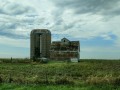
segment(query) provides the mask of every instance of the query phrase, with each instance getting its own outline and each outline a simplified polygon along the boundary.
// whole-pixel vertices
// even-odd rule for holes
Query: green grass
[[[117,86],[107,85],[92,85],[86,86],[84,85],[80,86],[82,85],[77,86],[63,85],[24,85],[10,84],[0,84],[0,90],[120,90],[120,86],[115,87]]]
[[[50,61],[49,63],[45,64],[37,63],[33,62],[21,61],[17,62],[17,60],[13,62],[7,62],[7,60],[5,61],[1,61],[0,64],[0,90],[59,90],[57,89],[62,90],[119,90],[120,88],[120,60],[82,60],[78,63],[74,63],[54,61]]]

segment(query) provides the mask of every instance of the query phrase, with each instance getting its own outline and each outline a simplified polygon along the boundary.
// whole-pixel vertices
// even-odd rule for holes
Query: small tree
[[[12,60],[13,60],[11,56],[11,62],[12,64]]]
[[[35,56],[32,56],[34,57],[32,58],[34,63],[36,60]]]

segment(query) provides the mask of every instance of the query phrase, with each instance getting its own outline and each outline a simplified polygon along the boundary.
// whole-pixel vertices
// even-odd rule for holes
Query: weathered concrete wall
[[[51,59],[60,60],[69,60],[75,58],[78,60],[80,59],[80,42],[78,41],[69,41],[68,39],[64,38],[62,39],[60,40],[62,41],[56,41],[52,42],[50,52],[50,57]]]
[[[43,58],[41,57],[49,58],[50,56],[50,51],[49,53],[51,42],[51,32],[49,30],[45,29],[35,29],[31,31],[30,38],[30,58],[34,58],[32,57],[39,58]]]

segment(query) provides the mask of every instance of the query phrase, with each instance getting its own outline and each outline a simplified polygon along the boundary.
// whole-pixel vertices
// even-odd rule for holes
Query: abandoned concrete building
[[[31,31],[30,38],[30,56],[31,60],[33,58],[42,58],[42,57],[46,58],[50,58],[50,51],[49,53],[51,42],[51,32],[49,30],[45,29],[35,29]]]
[[[79,41],[71,41],[66,38],[62,38],[64,39],[61,39],[61,41],[53,41],[51,45],[50,52],[50,57],[51,59],[60,60],[68,60],[75,59],[79,60],[80,56],[80,45]]]
[[[61,41],[53,41],[51,44],[51,32],[49,30],[45,29],[35,29],[31,31],[30,38],[30,57],[31,59],[36,58],[49,58],[55,60],[78,60],[79,62],[80,54],[80,45],[79,41],[71,41],[66,38],[61,39]]]

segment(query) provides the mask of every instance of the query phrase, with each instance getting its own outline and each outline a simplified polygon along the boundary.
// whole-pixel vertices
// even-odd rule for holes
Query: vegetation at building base
[[[0,86],[1,90],[8,90],[5,88],[11,88],[14,90],[14,88],[23,88],[23,89],[21,90],[27,90],[25,89],[24,88],[31,88],[34,90],[36,90],[34,88],[40,88],[44,90],[48,90],[48,88],[53,88],[57,90],[57,88],[62,88],[59,90],[65,90],[68,88],[69,90],[73,90],[73,88],[80,88],[84,90],[97,90],[95,89],[102,90],[99,88],[103,88],[101,89],[106,90],[106,88],[111,88],[116,90],[120,89],[120,60],[82,60],[78,63],[72,63],[63,61],[49,61],[49,62],[45,64],[37,62],[32,62],[28,59],[24,60],[12,59],[12,61],[6,60],[1,59],[0,62]],[[45,89],[46,85],[48,87]]]

